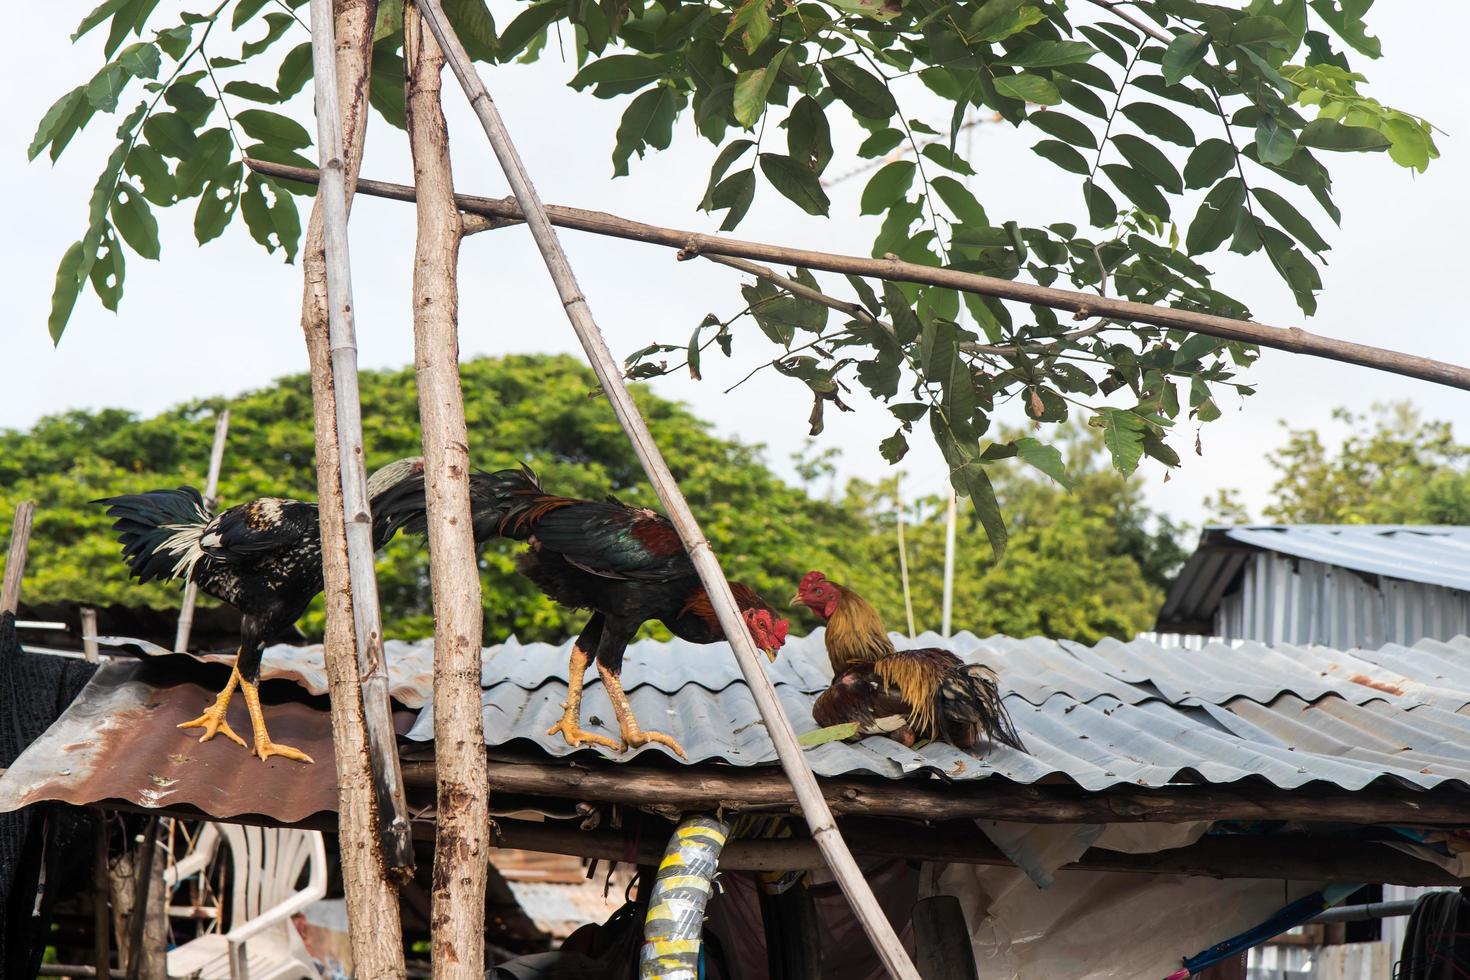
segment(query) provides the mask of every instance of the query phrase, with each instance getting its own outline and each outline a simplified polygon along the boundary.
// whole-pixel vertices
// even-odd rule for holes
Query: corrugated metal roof
[[[1470,791],[1470,639],[1339,652],[1319,647],[1209,646],[1200,650],[1164,649],[1149,641],[1106,641],[1092,647],[1063,641],[958,635],[947,641],[930,632],[912,642],[895,634],[897,645],[947,646],[968,661],[985,663],[999,673],[1007,707],[1031,752],[1000,748],[976,754],[933,743],[915,751],[885,738],[821,745],[807,754],[819,775],[933,776],[967,781],[997,776],[1020,783],[1067,782],[1095,791],[1117,786],[1161,787],[1258,779],[1287,790],[1323,782],[1349,791],[1379,785],[1426,789],[1444,784]],[[254,812],[292,821],[336,804],[325,702],[292,700],[287,685],[267,685],[262,692],[274,735],[315,755],[315,768],[274,759],[267,772],[222,738],[204,745],[172,727],[207,703],[221,674],[176,657],[106,664],[66,714],[0,778],[0,811],[48,798],[80,803],[120,798],[144,805],[190,804],[218,817]],[[687,762],[772,767],[776,759],[749,692],[726,646],[650,641],[629,646],[623,678],[640,722],[678,737],[689,753]],[[487,650],[482,675],[486,741],[498,755],[567,757],[574,752],[561,738],[544,734],[560,716],[570,646],[510,641]],[[810,705],[829,680],[821,629],[806,637],[792,637],[769,670],[780,698],[799,732],[813,729]],[[594,672],[586,689],[582,714],[588,729],[616,736],[610,704]],[[408,739],[424,743],[432,738],[431,706],[401,714]],[[416,664],[429,645],[388,642],[389,664]],[[637,764],[642,754],[667,750],[653,744],[624,755],[588,748],[611,762]]]
[[[1039,638],[1021,640],[961,633],[947,641],[928,632],[912,642],[895,634],[898,645],[947,646],[968,661],[985,663],[1000,675],[1008,709],[1031,752],[1000,747],[979,755],[936,743],[914,750],[880,737],[853,744],[829,743],[807,753],[818,775],[875,775],[893,779],[925,771],[965,780],[998,775],[1024,784],[1064,777],[1091,791],[1123,784],[1158,787],[1180,782],[1227,783],[1256,776],[1284,789],[1322,780],[1354,790],[1384,779],[1426,788],[1448,781],[1470,788],[1470,674],[1449,658],[1470,656],[1470,640],[1340,653],[1319,648],[1211,647],[1198,651],[1166,650],[1148,641],[1106,641],[1094,647]],[[775,756],[747,687],[725,646],[643,641],[629,646],[622,677],[642,725],[667,732],[684,744],[690,763],[719,762],[740,766],[775,765]],[[486,742],[495,747],[535,748],[555,758],[592,750],[616,762],[665,749],[652,744],[625,755],[591,749],[573,750],[559,737],[545,734],[560,716],[569,646],[511,641],[497,648],[482,676]],[[770,671],[779,697],[800,733],[814,729],[810,704],[828,682],[822,630],[790,639]],[[583,717],[588,729],[617,737],[610,704],[594,673],[584,693]],[[426,706],[407,738],[432,739],[432,708]]]
[[[1198,546],[1174,581],[1158,615],[1158,629],[1204,632],[1268,642],[1313,642],[1339,646],[1380,644],[1387,641],[1413,642],[1425,636],[1451,636],[1466,628],[1470,589],[1470,527],[1419,525],[1254,525],[1205,527]],[[1355,574],[1332,574],[1338,568]]]

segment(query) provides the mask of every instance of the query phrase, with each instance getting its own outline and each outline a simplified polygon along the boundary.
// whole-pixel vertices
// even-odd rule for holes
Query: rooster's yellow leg
[[[198,718],[179,724],[178,728],[203,728],[205,731],[198,741],[202,743],[210,740],[217,734],[221,733],[242,747],[246,747],[246,743],[229,725],[226,719],[227,710],[236,686],[241,680],[238,669],[232,669],[230,679],[213,704]]]
[[[626,694],[621,685],[618,674],[598,663],[598,671],[607,690],[619,723],[621,735],[626,747],[637,747],[651,742],[661,744],[671,749],[682,758],[687,758],[685,751],[673,737],[657,731],[643,731],[637,722]]]
[[[574,643],[569,663],[568,699],[563,703],[564,714],[560,721],[547,731],[548,736],[560,733],[572,747],[581,747],[584,742],[605,746],[615,751],[621,748],[619,743],[607,737],[586,731],[580,727],[580,713],[584,676],[590,660],[590,656]]]
[[[266,727],[258,694],[258,685],[241,678],[240,683],[252,723],[254,746],[253,753],[263,761],[272,756],[278,756],[307,763],[314,763],[313,759],[305,753],[292,747],[275,743],[271,740]]]

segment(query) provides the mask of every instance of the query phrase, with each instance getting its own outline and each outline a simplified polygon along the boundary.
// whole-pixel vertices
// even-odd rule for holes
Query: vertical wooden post
[[[348,568],[341,459],[338,438],[337,385],[332,358],[328,290],[326,211],[332,206],[336,223],[342,225],[361,163],[367,118],[369,69],[377,0],[338,0],[334,21],[329,2],[314,0],[313,9],[313,51],[317,81],[318,118],[330,111],[338,143],[322,159],[322,184],[309,219],[302,252],[303,284],[302,327],[311,369],[326,619],[324,645],[338,786],[338,826],[354,966],[360,976],[382,978],[404,976],[399,897],[388,876],[388,863],[401,864],[402,856],[386,857],[383,835],[378,832],[380,819],[393,820],[392,804],[381,805],[369,741],[364,690],[358,661],[353,582]]]
[[[956,552],[957,496],[951,487],[948,499],[946,521],[946,539],[942,601],[941,634],[948,639],[952,631],[952,617],[954,582],[954,571]]]
[[[108,839],[107,816],[105,811],[97,809],[92,811],[94,820],[94,860],[93,864],[94,914],[94,962],[97,977],[110,977],[110,917],[109,900],[111,888],[107,860]]]
[[[937,895],[916,901],[912,915],[919,972],[924,980],[978,980],[978,974],[964,913],[959,899],[952,895]]]
[[[417,225],[412,299],[416,374],[424,456],[428,544],[435,625],[433,707],[437,793],[431,927],[432,971],[439,980],[482,980],[485,970],[484,940],[490,791],[482,722],[480,677],[483,611],[469,494],[470,466],[467,429],[459,370],[457,265],[463,225],[455,203],[446,122],[442,111],[441,90],[444,55],[433,35],[425,30],[417,6],[411,1],[404,7],[404,51],[406,76],[406,120],[415,172]]]
[[[91,607],[85,607],[80,610],[80,624],[82,635],[83,651],[85,660],[90,663],[100,663],[100,652],[97,640],[97,614],[95,609]]]
[[[213,514],[217,505],[218,484],[229,421],[229,409],[223,409],[217,417],[204,494],[204,504],[207,511]],[[198,594],[197,584],[191,580],[186,585],[177,626],[176,637],[173,649],[177,652],[187,651]]]
[[[16,507],[12,523],[11,534],[3,581],[0,585],[0,614],[17,612],[36,504],[32,501],[22,501]]]
[[[834,876],[889,972],[898,980],[919,980],[915,969],[842,838],[754,644],[719,563],[641,415],[585,299],[546,212],[489,93],[445,15],[440,0],[419,0],[424,19],[437,39],[487,135],[555,285],[564,308],[612,408],[688,552],[736,658],[815,841]]]

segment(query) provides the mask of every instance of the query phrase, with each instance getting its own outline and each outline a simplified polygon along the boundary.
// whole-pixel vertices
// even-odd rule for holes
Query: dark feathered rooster
[[[593,612],[573,646],[569,664],[569,691],[562,718],[547,734],[561,734],[573,747],[592,742],[617,750],[656,741],[684,757],[685,752],[675,739],[664,733],[642,730],[619,680],[625,648],[646,621],[660,621],[681,639],[703,644],[725,640],[710,601],[671,521],[651,510],[628,506],[611,497],[600,502],[546,494],[532,471],[525,467],[471,475],[470,496],[476,541],[502,537],[528,542],[529,548],[518,557],[517,568],[547,596],[565,606]],[[753,590],[740,583],[730,583],[754,642],[772,661],[783,644],[789,626]],[[622,745],[580,727],[580,706],[585,672],[594,657],[618,721]],[[420,500],[417,513],[402,520],[408,532],[423,533],[426,524]]]
[[[220,733],[245,748],[246,743],[227,723],[227,710],[237,684],[242,689],[252,726],[255,755],[264,760],[274,755],[310,763],[314,760],[299,750],[270,740],[257,695],[262,646],[289,630],[324,586],[317,504],[288,499],[263,497],[228,509],[212,519],[197,489],[186,486],[107,498],[94,502],[106,504],[132,574],[142,582],[158,579],[192,580],[202,592],[228,603],[241,613],[241,636],[235,664],[226,687],[200,717],[178,727],[204,729],[201,743]],[[395,533],[395,496],[424,471],[421,458],[400,460],[374,473],[366,483],[374,518],[374,548],[381,548]]]
[[[852,590],[831,582],[819,571],[811,571],[803,579],[792,603],[804,605],[826,620],[825,643],[835,680],[814,704],[813,715],[820,727],[856,722],[860,734],[885,734],[909,746],[919,739],[944,741],[968,749],[983,740],[1025,750],[1003,705],[994,674],[982,665],[965,663],[948,649],[932,648],[896,651],[876,610]]]

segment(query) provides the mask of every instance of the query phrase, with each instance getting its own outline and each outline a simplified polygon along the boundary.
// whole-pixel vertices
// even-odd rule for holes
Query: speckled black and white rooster
[[[201,743],[220,733],[245,748],[246,742],[227,724],[227,710],[237,684],[243,692],[253,731],[255,755],[263,760],[276,756],[312,763],[303,751],[270,740],[259,703],[258,682],[263,646],[289,630],[324,586],[317,504],[282,498],[260,498],[231,507],[212,519],[197,489],[185,486],[101,499],[123,546],[123,558],[140,582],[161,579],[192,580],[202,592],[230,604],[241,613],[241,637],[234,668],[226,687],[200,717],[179,726],[204,728]],[[396,494],[424,470],[421,457],[396,461],[375,472],[366,483],[374,517],[374,548],[382,548],[400,527],[393,504]]]

